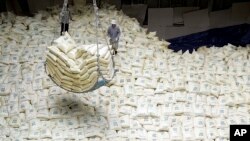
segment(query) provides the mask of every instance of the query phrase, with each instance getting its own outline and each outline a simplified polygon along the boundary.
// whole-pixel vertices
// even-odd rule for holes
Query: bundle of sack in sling
[[[78,46],[67,32],[62,36],[55,40],[52,46],[48,47],[46,60],[47,68],[47,72],[58,85],[67,90],[76,92],[80,92],[87,91],[94,87],[98,79],[99,74],[98,69],[98,64],[101,74],[107,79],[112,77],[113,69],[112,64],[112,57],[110,53],[108,45],[98,44],[99,54],[99,60],[97,54],[97,44],[86,45],[82,45]]]

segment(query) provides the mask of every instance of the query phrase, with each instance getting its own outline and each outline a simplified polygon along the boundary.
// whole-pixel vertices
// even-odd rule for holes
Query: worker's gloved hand
[[[116,43],[119,39],[117,36],[115,39]]]

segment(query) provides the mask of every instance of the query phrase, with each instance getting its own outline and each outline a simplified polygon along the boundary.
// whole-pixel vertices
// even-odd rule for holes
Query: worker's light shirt
[[[107,33],[109,37],[110,37],[112,41],[116,41],[114,40],[118,37],[119,39],[120,34],[120,30],[118,26],[114,27],[112,27],[112,24],[108,29],[108,33]]]
[[[69,24],[70,17],[71,15],[70,16],[70,11],[66,10],[64,11],[63,11],[60,13],[61,23],[68,24]]]

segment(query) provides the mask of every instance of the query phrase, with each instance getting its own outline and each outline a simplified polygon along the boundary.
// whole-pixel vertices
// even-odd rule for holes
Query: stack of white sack
[[[87,91],[94,87],[99,78],[99,74],[103,75],[107,79],[111,79],[113,75],[113,67],[112,56],[109,49],[108,45],[99,44],[98,47],[99,51],[97,51],[97,44],[86,45],[82,45],[78,46],[66,31],[65,35],[60,37],[54,41],[54,45],[48,47],[46,62],[47,66],[47,72],[58,85],[63,88],[70,91],[79,92]],[[99,67],[100,73],[99,73],[98,69]],[[98,54],[100,55],[98,58]]]

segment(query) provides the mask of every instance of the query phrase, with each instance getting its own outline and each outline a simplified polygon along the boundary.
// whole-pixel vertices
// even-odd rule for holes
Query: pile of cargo
[[[46,62],[47,66],[48,73],[58,85],[67,90],[75,92],[84,92],[89,90],[94,87],[98,80],[99,75],[98,66],[102,76],[112,79],[112,71],[114,70],[110,52],[108,45],[98,45],[99,50],[97,54],[97,45],[91,44],[93,45],[77,45],[66,31],[65,35],[60,37],[54,41],[55,45],[48,47],[47,60]],[[98,59],[97,55],[100,55]]]
[[[115,10],[114,6],[105,5],[99,12],[102,27],[108,29],[111,19],[116,19],[121,31],[118,54],[114,57],[115,67],[118,71],[109,86],[104,86],[99,89],[85,93],[74,93],[66,90],[82,90],[90,88],[80,84],[91,84],[97,79],[96,46],[96,40],[93,7],[89,6],[79,8],[80,12],[71,9],[74,21],[70,23],[69,33],[59,38],[60,30],[57,22],[60,9],[52,8],[51,12],[41,11],[33,18],[15,16],[8,22],[0,25],[0,140],[8,141],[15,140],[25,141],[27,140],[52,141],[67,140],[104,141],[108,140],[115,141],[131,141],[202,140],[213,140],[220,141],[229,140],[229,124],[250,124],[250,47],[237,47],[230,44],[220,48],[216,47],[202,47],[191,54],[187,52],[174,52],[168,48],[169,43],[158,39],[155,32],[147,32],[147,29],[140,27],[137,21],[128,17],[120,11]],[[104,36],[106,31],[99,32],[100,55],[100,71],[105,75],[110,76],[109,69],[110,56],[108,52]],[[48,71],[55,83],[51,79],[46,73],[45,62],[48,66]]]

